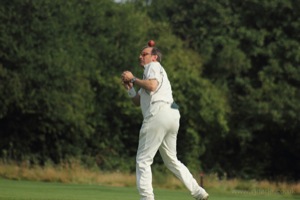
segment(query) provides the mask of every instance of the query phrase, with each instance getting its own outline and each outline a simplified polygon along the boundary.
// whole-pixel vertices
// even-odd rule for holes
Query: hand
[[[124,71],[121,76],[122,81],[121,79],[123,85],[125,88],[125,89],[129,90],[133,87],[133,83],[130,82],[131,79],[128,78],[128,75],[130,78],[130,75],[133,77],[132,73],[128,71]]]
[[[129,71],[125,71],[123,72],[121,78],[122,76],[122,81],[126,83],[131,81],[134,77],[133,74]]]
[[[126,90],[130,90],[133,86],[133,83],[129,82],[124,82],[122,79],[122,83]]]

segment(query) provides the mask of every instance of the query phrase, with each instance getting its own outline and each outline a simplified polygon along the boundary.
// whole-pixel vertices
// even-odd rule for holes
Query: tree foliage
[[[241,175],[246,176],[277,178],[281,176],[299,180],[299,162],[294,163],[300,157],[295,153],[299,151],[299,125],[299,107],[297,103],[299,96],[299,40],[299,14],[297,10],[300,5],[297,1],[264,1],[252,0],[238,1],[232,0],[192,1],[177,2],[167,1],[161,8],[155,0],[149,14],[156,20],[170,20],[173,32],[186,42],[187,46],[195,50],[203,56],[204,64],[203,75],[210,80],[219,88],[226,91],[228,100],[231,110],[229,120],[230,133],[223,139],[218,138],[216,142],[209,143],[221,148],[210,147],[202,159],[208,161],[205,165],[205,169],[214,169],[221,172],[226,172],[231,176]],[[287,164],[278,166],[279,161]],[[286,166],[290,166],[288,171]],[[208,159],[213,157],[217,159]]]
[[[162,64],[166,70],[172,85],[175,101],[180,105],[181,117],[180,132],[178,137],[178,157],[193,170],[201,168],[209,172],[227,173],[231,177],[239,176],[249,178],[285,178],[293,180],[299,180],[299,115],[300,74],[299,69],[299,11],[300,4],[296,1],[220,0],[180,1],[168,0],[161,2],[156,0],[148,1],[127,1],[120,4],[110,0],[75,0],[64,2],[57,0],[2,0],[0,7],[0,156],[4,159],[26,160],[43,164],[50,161],[57,163],[74,157],[80,159],[86,166],[96,166],[104,170],[122,170],[133,171],[135,166],[134,160],[142,118],[139,108],[133,106],[120,83],[120,75],[123,70],[131,70],[137,76],[142,75],[142,69],[138,66],[137,59],[141,49],[149,39],[154,39],[163,53]]]

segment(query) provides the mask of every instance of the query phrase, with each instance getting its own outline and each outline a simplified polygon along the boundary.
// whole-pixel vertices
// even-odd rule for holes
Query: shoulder
[[[150,62],[151,66],[159,68],[161,67],[161,64],[158,62],[151,62],[151,64]]]
[[[146,65],[145,64],[144,75],[144,79],[150,79],[159,78],[159,76],[162,72],[162,68],[159,62],[152,62],[150,63]]]
[[[161,64],[158,62],[151,62],[144,66],[145,69],[150,68],[157,67],[161,67]]]
[[[149,65],[144,69],[159,71],[162,67],[160,63],[158,62],[153,62],[149,63]]]

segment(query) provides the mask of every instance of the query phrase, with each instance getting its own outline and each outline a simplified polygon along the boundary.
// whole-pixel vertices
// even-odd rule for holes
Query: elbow
[[[157,91],[156,90],[158,86],[158,83],[156,82],[152,82],[154,83],[150,84],[148,90],[151,92]]]
[[[156,90],[157,86],[153,86],[155,85],[151,86],[153,85],[149,86],[148,90],[151,92],[154,92]]]

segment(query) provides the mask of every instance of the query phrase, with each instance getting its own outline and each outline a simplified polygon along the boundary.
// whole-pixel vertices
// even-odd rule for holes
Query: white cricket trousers
[[[199,185],[185,165],[180,162],[177,158],[176,143],[177,145],[177,136],[179,128],[180,112],[176,109],[172,109],[168,103],[155,103],[156,108],[155,108],[151,116],[144,119],[140,132],[139,139],[139,143],[136,160],[136,169],[137,187],[141,197],[140,200],[154,200],[154,196],[152,184],[152,178],[151,165],[158,150],[167,168],[176,175],[191,193],[194,198],[195,198],[206,191]]]

